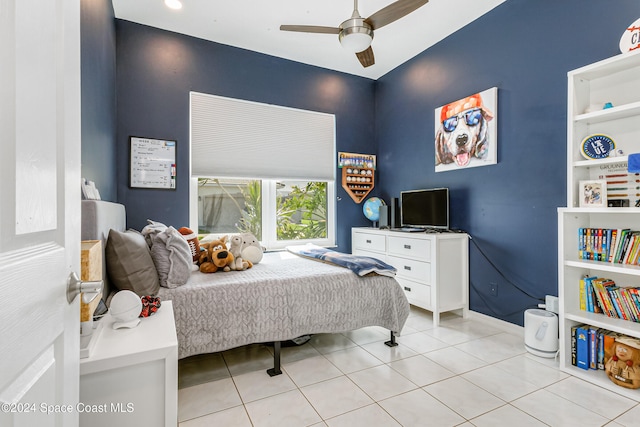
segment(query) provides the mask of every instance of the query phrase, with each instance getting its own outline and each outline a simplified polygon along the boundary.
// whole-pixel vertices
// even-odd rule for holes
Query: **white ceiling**
[[[116,18],[135,22],[216,42],[316,66],[374,79],[378,78],[499,5],[506,0],[433,0],[412,13],[376,31],[372,45],[375,57],[375,64],[367,68],[362,67],[354,54],[346,51],[340,46],[337,35],[325,34],[313,34],[279,31],[280,24],[303,25],[315,25],[335,27],[350,17],[353,10],[353,0],[182,0],[183,8],[177,11],[167,8],[162,0],[112,0]],[[360,0],[358,6],[361,17],[367,17],[393,2],[393,0]]]

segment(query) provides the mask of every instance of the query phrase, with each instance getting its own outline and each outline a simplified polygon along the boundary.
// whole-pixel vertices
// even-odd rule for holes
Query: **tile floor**
[[[440,326],[434,327],[429,312],[413,309],[398,341],[399,347],[389,348],[382,343],[388,339],[388,330],[374,327],[338,334],[318,334],[303,346],[282,348],[282,375],[271,378],[264,372],[273,365],[272,348],[264,345],[253,345],[218,353],[195,356],[179,362],[179,426],[266,427],[326,426],[335,427],[438,426],[488,427],[503,426],[640,426],[640,406],[638,402],[597,387],[559,371],[557,360],[535,357],[524,350],[522,335],[508,333],[477,321],[466,320],[454,315],[443,315]]]

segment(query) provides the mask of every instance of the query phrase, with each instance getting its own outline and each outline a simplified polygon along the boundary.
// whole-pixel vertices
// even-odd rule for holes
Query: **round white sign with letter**
[[[625,30],[620,40],[619,46],[622,53],[630,52],[640,48],[640,19],[638,19]]]

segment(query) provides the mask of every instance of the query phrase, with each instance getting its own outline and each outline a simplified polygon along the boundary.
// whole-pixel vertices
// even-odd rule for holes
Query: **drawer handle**
[[[372,243],[371,240],[366,240],[366,243],[371,244]]]
[[[410,271],[411,271],[411,266],[406,266],[405,264],[404,268],[405,270]]]
[[[411,292],[411,288],[410,287],[406,287],[405,285],[404,290],[410,292]]]
[[[406,244],[405,243],[404,248],[409,250],[411,249],[411,245]]]

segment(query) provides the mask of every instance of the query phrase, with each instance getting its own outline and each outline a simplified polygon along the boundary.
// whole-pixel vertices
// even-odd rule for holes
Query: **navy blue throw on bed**
[[[308,245],[288,246],[287,250],[292,253],[297,255],[322,261],[328,263],[347,268],[359,276],[363,276],[374,273],[380,275],[392,277],[396,275],[396,269],[380,260],[372,257],[348,254],[335,251],[312,244],[306,244]]]

